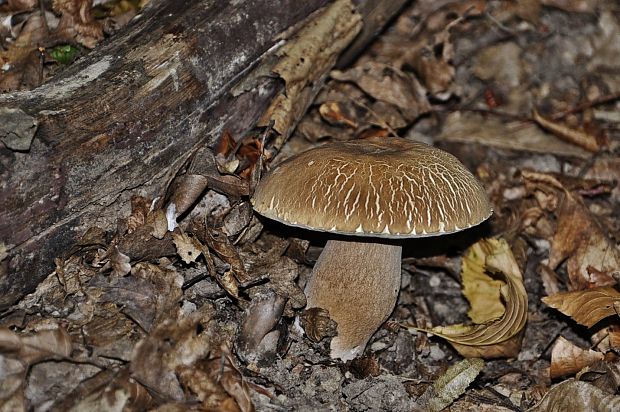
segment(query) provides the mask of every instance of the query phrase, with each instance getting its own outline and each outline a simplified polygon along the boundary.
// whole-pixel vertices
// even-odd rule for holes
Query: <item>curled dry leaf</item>
[[[556,378],[574,374],[586,367],[604,359],[604,354],[593,350],[585,350],[576,346],[560,335],[553,346],[551,357],[550,378]]]
[[[611,316],[618,315],[615,305],[620,305],[620,293],[613,287],[600,287],[591,289],[569,292],[562,292],[542,298],[543,302],[570,317],[578,323],[586,326],[591,327],[604,318]]]
[[[500,295],[505,304],[505,310],[501,317],[489,320],[480,324],[466,325],[460,324],[433,328],[427,331],[448,340],[458,352],[467,357],[481,357],[486,358],[514,356],[518,353],[523,329],[527,320],[528,301],[521,273],[510,248],[504,239],[482,239],[473,245],[468,252],[484,257],[485,265],[479,268],[502,276],[506,282],[500,289]],[[486,305],[485,300],[475,301],[477,305]],[[476,314],[477,309],[472,308]],[[474,302],[470,302],[473,306]]]
[[[145,224],[150,208],[150,200],[142,196],[132,196],[131,201],[131,213],[127,220],[127,232],[130,233],[134,232],[137,228]]]
[[[242,232],[247,228],[251,221],[253,216],[253,210],[251,204],[248,202],[243,202],[234,206],[224,218],[222,229],[227,236],[235,236]]]
[[[488,321],[499,318],[504,314],[505,310],[500,298],[500,290],[504,282],[494,279],[485,272],[486,254],[482,251],[480,246],[473,245],[467,252],[463,258],[461,274],[464,295],[470,303],[469,317],[474,323],[481,324]]]
[[[114,246],[110,254],[109,261],[112,268],[112,276],[121,277],[127,275],[131,270],[130,257],[120,252],[116,246]]]
[[[347,364],[349,371],[358,379],[365,379],[370,376],[375,377],[379,376],[381,374],[382,370],[381,364],[380,364],[378,359],[372,353],[371,355],[359,357],[352,360]]]
[[[452,366],[433,383],[422,395],[416,402],[414,410],[419,410],[437,412],[441,411],[445,409],[464,393],[467,388],[484,368],[484,360],[477,358],[463,360]]]
[[[103,30],[100,24],[94,20],[92,12],[92,0],[54,0],[52,6],[55,12],[61,14],[61,19],[57,29],[57,34],[70,40],[74,39],[84,46],[92,49],[98,42],[103,39]]]
[[[44,43],[49,34],[43,14],[39,12],[31,13],[27,20],[23,25],[21,30],[14,43],[9,45],[6,51],[0,48],[0,64],[3,64],[2,76],[0,76],[0,92],[36,87],[40,85],[43,79],[43,68],[41,58],[41,53],[36,49],[36,45]]]
[[[248,181],[234,175],[226,175],[220,174],[218,167],[218,163],[211,148],[207,147],[201,147],[192,155],[190,164],[187,171],[187,174],[204,176],[207,180],[208,188],[216,190],[221,193],[228,195],[233,198],[237,198],[249,195],[249,186]],[[196,184],[201,185],[200,180]],[[225,148],[221,150],[229,150]]]
[[[47,359],[64,358],[69,356],[72,349],[72,345],[70,337],[66,331],[62,328],[50,330],[44,330],[30,334],[22,334],[16,333],[7,328],[0,328],[0,353],[6,356],[11,357],[28,364],[32,364]]]
[[[208,183],[208,178],[205,176],[197,174],[184,174],[175,178],[168,189],[169,193],[169,203],[174,203],[177,215],[181,215],[187,211],[198,199],[207,187]]]
[[[620,364],[616,361],[600,361],[584,368],[575,375],[575,379],[591,383],[600,389],[608,393],[614,393],[620,385]]]
[[[401,110],[404,116],[412,120],[421,114],[427,112],[430,108],[424,89],[413,75],[404,72],[395,67],[380,63],[374,62],[368,62],[363,65],[355,67],[344,72],[340,71],[331,71],[331,77],[337,80],[353,82],[374,99],[388,103],[397,107]]]
[[[540,402],[527,412],[564,412],[568,411],[575,412],[610,412],[620,410],[620,396],[615,396],[604,391],[589,383],[580,381],[568,380],[553,387],[543,398]]]
[[[209,228],[206,233],[207,239],[207,243],[210,249],[214,251],[216,255],[226,263],[230,265],[230,272],[233,277],[242,284],[251,280],[251,276],[247,272],[236,248],[225,234],[221,230],[214,228]]]
[[[0,5],[0,12],[5,13],[18,13],[31,10],[35,8],[38,4],[37,0],[9,0],[3,1]]]
[[[329,312],[322,308],[315,307],[305,310],[299,317],[300,325],[309,339],[314,342],[317,343],[323,339],[333,337],[337,335],[337,323],[329,317]]]
[[[0,356],[0,361],[2,365],[0,379],[0,411],[26,411],[26,400],[24,394],[25,378],[27,374],[28,368],[18,360]]]
[[[250,304],[245,313],[245,319],[241,328],[237,341],[237,354],[244,362],[252,364],[262,360],[274,361],[275,353],[277,348],[277,339],[265,339],[274,329],[280,320],[286,303],[286,298],[277,294],[271,290],[266,290],[265,292],[254,295]],[[276,342],[269,342],[275,340]]]
[[[284,136],[288,136],[295,120],[299,118],[299,114],[305,110],[312,94],[312,88],[321,83],[319,79],[334,65],[339,54],[352,41],[362,28],[362,18],[350,0],[338,0],[329,5],[298,33],[296,39],[286,43],[277,53],[282,58],[271,70],[285,80],[285,91],[277,96],[259,122],[259,126],[266,126],[273,120],[273,129]],[[284,140],[275,146],[281,145]]]
[[[299,274],[299,269],[297,264],[287,256],[283,256],[289,246],[289,242],[273,237],[265,237],[265,244],[268,248],[266,251],[259,248],[248,247],[241,251],[241,257],[248,267],[247,272],[252,275],[250,283],[256,283],[267,278],[269,282],[254,287],[249,290],[250,295],[257,293],[263,293],[265,289],[273,290],[279,295],[287,299],[284,316],[295,316],[293,309],[299,309],[306,305],[306,297],[296,281]]]

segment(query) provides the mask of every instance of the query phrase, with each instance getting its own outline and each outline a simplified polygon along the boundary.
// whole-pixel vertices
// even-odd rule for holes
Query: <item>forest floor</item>
[[[498,1],[414,1],[352,65],[335,71],[277,157],[267,160],[268,168],[300,152],[329,141],[393,135],[434,145],[455,155],[483,182],[495,212],[488,222],[460,234],[404,242],[402,281],[396,310],[370,341],[362,357],[345,363],[329,358],[329,338],[314,343],[293,325],[304,310],[303,289],[327,237],[321,234],[287,228],[254,215],[248,198],[235,199],[211,190],[184,216],[171,238],[172,256],[151,239],[167,231],[165,211],[150,211],[151,200],[135,195],[130,216],[120,216],[115,231],[92,227],[70,253],[56,261],[56,269],[36,290],[0,316],[0,411],[23,410],[255,410],[449,411],[610,411],[620,409],[620,249],[620,4],[611,0],[558,0]],[[21,64],[24,69],[0,78],[2,91],[38,86],[64,58],[67,64],[81,52],[79,47],[55,46],[56,53],[1,51],[2,64]],[[260,154],[260,135],[233,151],[225,135],[215,153],[221,169],[248,178]],[[127,24],[138,9],[138,2],[118,2],[115,13],[98,9],[106,23],[78,26],[82,44],[94,48],[112,26]],[[254,336],[251,321],[265,301],[272,305],[279,295],[284,297],[283,316],[274,318],[269,340]],[[35,11],[22,12],[22,27],[1,36],[37,36]],[[122,251],[128,244],[150,258],[134,263]],[[477,324],[475,342],[469,330],[450,325]],[[64,21],[66,34],[75,37],[71,22]],[[3,15],[17,12],[0,3]],[[432,334],[424,331],[440,326],[449,328]]]

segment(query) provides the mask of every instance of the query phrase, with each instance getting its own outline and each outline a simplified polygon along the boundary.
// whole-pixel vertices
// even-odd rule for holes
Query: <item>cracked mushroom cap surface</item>
[[[492,210],[484,188],[456,157],[446,152],[428,145],[399,138],[389,137],[329,143],[291,157],[276,167],[260,181],[252,199],[254,209],[263,216],[293,226],[341,234],[390,238],[399,238],[433,236],[457,232],[479,224],[491,216]]]

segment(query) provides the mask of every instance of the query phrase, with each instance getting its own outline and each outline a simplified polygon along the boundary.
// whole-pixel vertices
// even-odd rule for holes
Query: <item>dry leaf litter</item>
[[[611,411],[620,409],[620,294],[616,286],[620,278],[620,144],[620,9],[617,2],[601,0],[540,0],[520,1],[414,1],[351,67],[335,69],[286,144],[252,135],[238,144],[225,132],[217,147],[196,154],[202,165],[185,168],[158,200],[134,195],[129,216],[119,216],[116,230],[88,229],[79,243],[56,260],[56,270],[31,294],[0,316],[0,411],[177,410],[526,411]],[[457,155],[483,181],[496,211],[490,223],[439,242],[412,240],[405,245],[401,291],[395,312],[372,339],[363,357],[342,364],[327,356],[334,326],[321,312],[304,312],[303,286],[326,239],[320,235],[287,229],[256,217],[248,201],[251,180],[263,160],[268,167],[323,141],[394,135],[434,144]],[[1,91],[35,88],[56,71],[65,55],[51,53],[57,46],[72,45],[78,56],[131,19],[145,2],[115,1],[96,6],[82,0],[43,2],[10,0],[0,3],[2,21],[0,51]],[[277,119],[275,132],[282,133],[293,112],[304,108],[282,97],[267,117]],[[306,336],[293,326],[295,316],[315,328]],[[288,91],[298,87],[285,77]]]

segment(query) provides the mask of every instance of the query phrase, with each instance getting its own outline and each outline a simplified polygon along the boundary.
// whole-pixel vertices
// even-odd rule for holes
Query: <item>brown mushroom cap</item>
[[[393,238],[430,236],[455,232],[477,225],[489,217],[492,211],[484,189],[474,176],[452,155],[434,147],[400,138],[373,138],[369,139],[330,143],[302,153],[289,159],[278,166],[260,182],[252,200],[255,210],[266,217],[294,226],[343,234]]]

